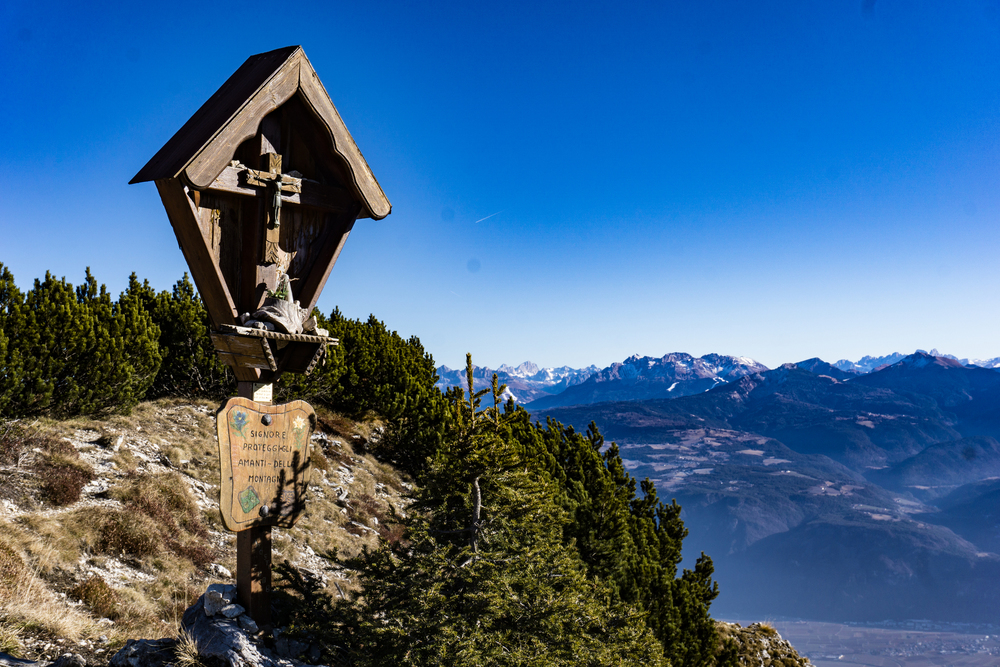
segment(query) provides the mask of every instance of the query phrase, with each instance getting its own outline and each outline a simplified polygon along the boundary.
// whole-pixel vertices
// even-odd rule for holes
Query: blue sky
[[[0,258],[24,288],[47,270],[77,283],[87,266],[117,294],[132,271],[167,290],[187,269],[152,183],[128,186],[127,181],[250,54],[301,43],[394,207],[384,221],[359,220],[319,303],[363,319],[371,312],[404,335],[417,335],[438,362],[460,367],[468,350],[479,364],[606,365],[632,354],[724,353],[750,356],[770,366],[815,356],[830,360],[932,347],[964,357],[1000,356],[1000,229],[1000,1],[799,2],[464,3],[178,3],[165,4],[4,3],[0,9],[0,49],[5,67],[0,160]]]

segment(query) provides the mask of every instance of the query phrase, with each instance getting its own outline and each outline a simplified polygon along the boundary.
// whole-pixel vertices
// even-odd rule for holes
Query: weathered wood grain
[[[362,199],[364,205],[359,217],[370,217],[377,220],[386,217],[391,211],[391,205],[385,195],[335,107],[330,97],[304,52],[300,55],[304,62],[299,69],[299,88],[304,99],[312,109],[324,122],[333,142],[334,150],[344,157],[351,171],[354,183]]]
[[[279,368],[270,345],[266,339],[223,333],[211,332],[210,336],[217,352],[224,363],[235,368],[243,367],[273,371]]]
[[[134,183],[167,178],[180,178],[196,191],[208,188],[222,172],[242,143],[255,135],[262,121],[296,94],[313,113],[328,135],[334,152],[342,160],[345,171],[350,175],[350,188],[363,205],[359,216],[380,219],[391,213],[391,206],[309,61],[300,47],[290,47],[251,57],[157,153],[130,182]]]
[[[298,179],[297,189],[283,190],[282,202],[327,210],[342,212],[347,210],[352,202],[348,192],[342,188],[326,185],[306,179]],[[251,185],[243,171],[228,165],[208,187],[209,191],[217,191],[250,196],[261,194],[260,186]]]
[[[156,186],[167,214],[200,294],[206,304],[213,326],[217,327],[222,324],[234,324],[237,313],[225,279],[219,267],[216,263],[210,240],[206,239],[199,222],[199,210],[188,196],[186,188],[176,179],[165,179],[156,181]]]
[[[282,351],[276,372],[275,377],[285,372],[298,373],[309,375],[325,354],[326,343],[309,343],[303,342],[290,344]]]
[[[297,286],[295,294],[303,307],[311,311],[315,306],[322,291],[354,225],[358,213],[360,209],[356,207],[355,211],[341,218],[339,224],[335,223],[329,224],[324,237],[320,242],[318,249],[313,249],[314,257],[311,269]]]
[[[245,104],[235,116],[229,120],[203,149],[192,159],[183,172],[185,179],[196,188],[203,189],[209,185],[229,162],[241,143],[256,134],[261,119],[279,107],[297,91],[298,65],[297,58],[293,55]]]
[[[270,526],[293,527],[304,508],[310,476],[310,440],[316,421],[314,411],[308,403],[301,400],[279,405],[255,402],[242,396],[228,399],[216,417],[221,473],[220,510],[223,523],[228,530],[238,532],[253,526]]]
[[[272,568],[272,543],[270,526],[254,526],[236,533],[237,559],[236,577],[237,583],[237,597],[239,604],[243,606],[261,629],[269,629],[272,623],[271,610]]]

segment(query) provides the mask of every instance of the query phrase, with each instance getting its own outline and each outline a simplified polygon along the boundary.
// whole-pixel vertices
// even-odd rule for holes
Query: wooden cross
[[[302,180],[291,175],[281,173],[282,158],[280,154],[269,152],[262,155],[262,161],[266,161],[267,171],[247,168],[244,171],[247,184],[254,187],[262,187],[273,192],[270,206],[266,207],[265,238],[261,258],[263,264],[279,264],[283,270],[289,268],[284,265],[285,259],[279,245],[280,229],[280,217],[283,192],[300,193]]]

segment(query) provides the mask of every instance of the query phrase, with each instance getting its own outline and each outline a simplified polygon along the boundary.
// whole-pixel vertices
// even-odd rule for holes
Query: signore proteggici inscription
[[[216,415],[221,467],[221,486],[220,509],[224,525],[231,531],[241,531],[253,526],[269,526],[292,527],[303,509],[309,480],[310,442],[316,419],[312,407],[301,400],[282,405],[263,405],[244,398],[231,398]]]

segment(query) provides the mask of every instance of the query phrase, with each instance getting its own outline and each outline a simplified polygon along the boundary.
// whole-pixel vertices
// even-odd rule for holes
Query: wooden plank
[[[266,156],[273,154],[280,157],[282,145],[282,141],[280,124],[274,114],[271,114],[261,119],[258,125],[259,153],[261,157],[260,164],[261,168],[268,168],[270,163]],[[280,161],[279,159],[277,170],[280,171]]]
[[[322,241],[313,263],[308,273],[297,287],[295,294],[302,307],[311,312],[315,306],[322,291],[354,225],[361,207],[357,206],[353,214],[348,214],[339,225],[331,225]]]
[[[255,134],[261,121],[298,92],[330,137],[333,149],[345,162],[351,177],[351,186],[363,203],[360,217],[383,218],[391,212],[391,206],[309,61],[300,47],[290,47],[252,57],[207,101],[130,182],[135,183],[166,178],[182,178],[192,188],[200,190],[209,187],[230,161],[241,143]]]
[[[297,193],[301,193],[301,179],[282,174],[278,171],[267,171],[248,169],[246,171],[246,180],[248,185],[259,188],[266,188],[267,186],[276,184],[279,175],[281,179],[280,185],[282,192]]]
[[[249,337],[266,338],[281,341],[303,342],[328,345],[337,345],[340,341],[335,338],[311,334],[294,334],[268,330],[266,329],[258,329],[237,325],[223,325],[220,329],[222,333],[226,333]]]
[[[223,324],[236,324],[236,310],[225,279],[215,262],[211,245],[205,238],[198,223],[199,218],[198,209],[187,195],[187,189],[176,179],[162,179],[155,182],[156,186],[197,288],[209,314],[213,327],[217,327]],[[254,368],[234,366],[233,371],[239,381],[251,381],[259,379],[260,371]]]
[[[270,526],[256,526],[236,533],[237,561],[236,565],[237,599],[259,626],[264,629],[271,625],[271,594],[272,586],[271,573],[272,557],[271,530]],[[239,396],[253,400],[253,382],[241,382],[237,383]]]
[[[241,336],[229,334],[211,333],[210,336],[217,350],[248,356],[266,358],[262,348],[262,339],[245,336]]]
[[[303,178],[298,180],[300,192],[293,191],[282,195],[282,201],[286,203],[295,204],[332,211],[343,212],[348,210],[352,199],[349,192],[345,189],[323,184]],[[251,196],[255,196],[261,193],[260,189],[249,184],[247,176],[240,170],[228,165],[207,188],[209,190]]]
[[[260,628],[265,629],[271,625],[272,555],[271,526],[256,526],[236,533],[237,551],[237,597],[240,605],[244,607]]]
[[[315,414],[311,406],[302,400],[280,405],[253,401],[242,396],[228,399],[217,415],[217,430],[221,472],[220,511],[224,526],[230,531],[239,532],[253,525],[269,525],[292,529],[304,510],[310,478],[310,440],[315,424]]]
[[[176,178],[157,180],[156,185],[167,214],[200,294],[205,304],[214,327],[224,324],[235,324],[237,315],[235,306],[224,277],[215,261],[210,241],[206,240],[199,224],[199,211],[187,194],[187,190]]]
[[[278,366],[269,343],[267,339],[229,334],[217,333],[212,332],[210,335],[216,350],[223,362],[235,367],[241,366],[276,371]]]
[[[266,359],[255,357],[249,357],[222,352],[217,350],[216,352],[221,362],[235,370],[233,371],[244,369],[256,369],[262,372],[268,373],[272,372],[271,366]]]
[[[298,46],[292,46],[249,57],[243,64],[191,117],[149,161],[129,183],[135,183],[178,177],[191,160],[203,150],[236,115],[244,115],[249,100],[253,99],[280,70],[302,49]]]
[[[199,210],[199,220],[202,233],[212,250],[214,259],[225,279],[234,303],[239,304],[241,291],[239,282],[242,248],[243,225],[241,217],[241,197],[230,194],[206,191],[201,198],[193,197],[199,191],[190,191],[193,200],[200,199]]]
[[[330,97],[304,52],[300,56],[302,62],[299,67],[299,88],[301,95],[317,116],[324,121],[333,143],[334,150],[346,160],[355,185],[365,206],[358,217],[370,217],[377,220],[386,217],[391,211],[391,205],[372,172],[335,107]]]

